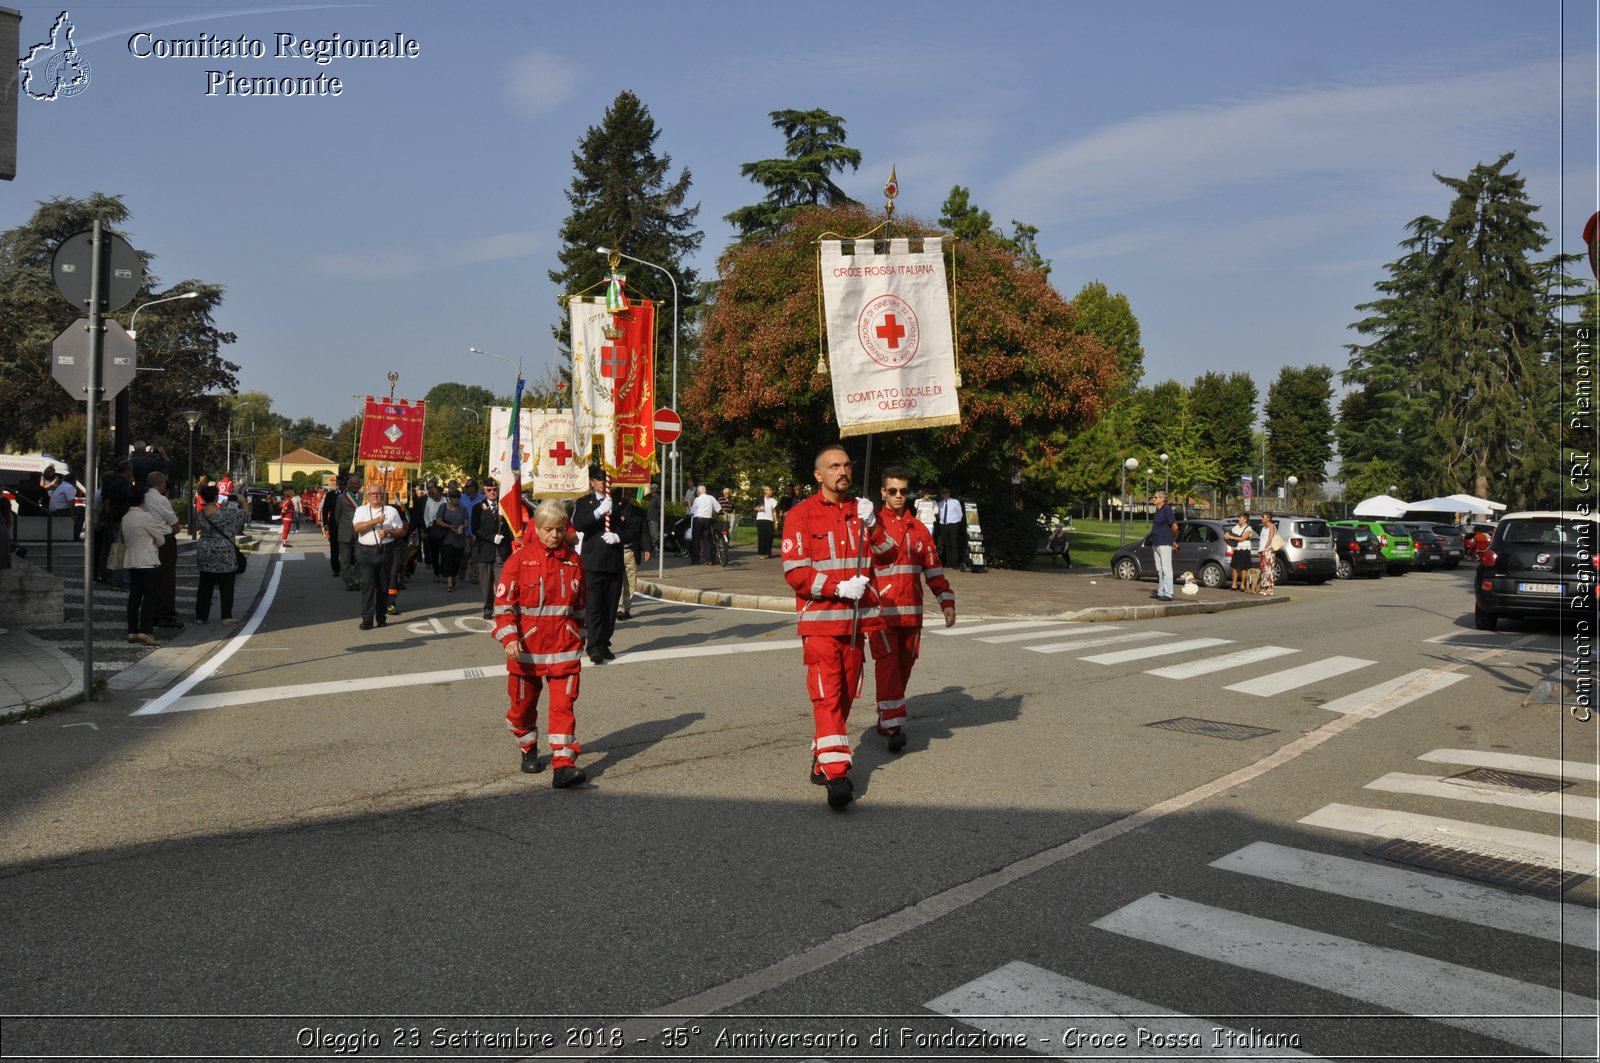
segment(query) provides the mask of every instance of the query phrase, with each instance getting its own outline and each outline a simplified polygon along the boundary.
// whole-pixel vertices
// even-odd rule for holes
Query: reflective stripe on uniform
[[[572,612],[572,607],[568,605],[540,606],[519,606],[515,607],[516,612],[522,616],[533,616],[537,617],[566,615]]]
[[[818,737],[813,740],[813,749],[816,750],[828,747],[849,747],[849,740],[847,735],[837,734]]]
[[[849,608],[816,608],[805,610],[801,615],[801,623],[809,621],[850,620],[857,615],[856,610]],[[864,611],[861,615],[864,617],[872,614]]]
[[[898,699],[882,700],[877,703],[880,712],[886,712],[897,709],[904,710],[906,704],[904,698]]]
[[[580,661],[582,654],[581,649],[555,654],[534,654],[518,652],[517,659],[519,663],[535,665],[550,665]]]
[[[515,625],[509,625],[496,629],[493,633],[492,637],[498,641],[503,641],[508,636],[514,636],[516,633]]]
[[[785,561],[783,564],[783,572],[787,573],[796,569],[810,567],[811,563],[809,560],[803,559],[796,561]]]
[[[848,765],[852,764],[852,756],[847,750],[842,752],[824,752],[817,754],[816,760],[819,765],[823,765],[841,763]]]
[[[813,581],[810,593],[814,596],[822,596],[826,583],[826,575],[818,572]]]
[[[575,745],[577,741],[576,735],[566,734],[551,734],[547,736],[547,743],[553,747],[563,747]]]
[[[923,574],[926,579],[930,580],[943,577],[944,573],[943,569],[942,566],[927,568],[923,570]]]
[[[880,608],[880,614],[885,617],[902,616],[921,616],[923,611],[920,605],[911,605],[909,606],[884,606]]]
[[[915,575],[923,570],[918,565],[891,565],[874,570],[876,575],[884,576],[905,575]]]
[[[955,595],[951,592],[945,592],[938,595],[938,600],[942,603],[954,604],[955,600]]]

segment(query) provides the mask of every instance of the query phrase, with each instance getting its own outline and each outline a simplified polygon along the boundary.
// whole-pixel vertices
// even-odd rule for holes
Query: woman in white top
[[[159,600],[159,550],[170,530],[156,515],[145,507],[144,502],[149,490],[145,485],[136,484],[129,490],[130,508],[120,524],[125,550],[125,566],[129,574],[130,582],[126,616],[129,642],[148,645],[157,645],[153,632]]]
[[[1251,565],[1251,544],[1253,536],[1253,530],[1249,524],[1247,515],[1241,511],[1237,524],[1225,532],[1224,539],[1233,549],[1231,565],[1231,590],[1244,591],[1248,588],[1246,573]]]
[[[756,506],[755,513],[758,541],[758,556],[764,559],[770,559],[772,554],[772,546],[774,535],[777,501],[770,486],[762,486],[763,496]]]
[[[925,488],[915,504],[915,514],[918,520],[924,524],[931,535],[937,522],[938,504],[934,497],[931,489]]]

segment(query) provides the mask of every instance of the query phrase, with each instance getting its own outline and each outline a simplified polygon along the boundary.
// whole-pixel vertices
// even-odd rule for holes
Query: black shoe
[[[632,616],[631,612],[622,612],[616,615],[618,620],[631,620]]]
[[[827,792],[827,803],[832,808],[841,809],[853,801],[853,784],[848,775],[842,775],[826,782]]]
[[[370,619],[363,619],[359,625],[359,629],[364,631],[367,630],[371,630],[374,626],[373,620],[369,618]]]
[[[492,615],[491,611],[483,611],[482,618],[486,620],[492,620]]]
[[[522,773],[535,774],[542,772],[546,766],[539,759],[536,745],[523,752],[521,756],[521,769]]]
[[[887,749],[891,752],[898,752],[904,749],[906,742],[906,737],[902,728],[897,727],[892,729],[886,730],[880,727],[878,732],[886,738]]]
[[[166,620],[156,622],[154,626],[159,629],[182,631],[185,625],[177,620]]]
[[[1162,596],[1157,592],[1152,592],[1148,597],[1153,600],[1160,600]]]
[[[1157,600],[1164,602],[1171,602],[1175,600],[1172,595],[1156,595]]]
[[[348,591],[356,591],[360,590],[360,586],[358,584],[346,583],[344,588]]]
[[[604,648],[599,651],[600,655],[607,661],[616,660],[616,655],[608,648]]]
[[[604,665],[606,662],[606,658],[597,653],[592,653],[588,656],[592,664],[597,665]]]
[[[587,779],[586,773],[582,769],[575,766],[564,766],[555,770],[552,780],[552,788],[570,788],[584,783]]]
[[[376,626],[381,628],[387,626],[387,620],[380,616],[376,621]]]

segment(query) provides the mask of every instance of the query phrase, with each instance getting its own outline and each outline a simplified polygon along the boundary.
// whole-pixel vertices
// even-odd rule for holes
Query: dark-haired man
[[[601,465],[593,464],[589,468],[590,493],[576,502],[571,519],[572,528],[583,535],[581,550],[582,565],[588,585],[586,607],[587,651],[592,663],[599,665],[615,659],[610,644],[615,627],[625,569],[621,536],[610,527],[606,519],[612,512],[613,502],[608,490],[609,481]]]

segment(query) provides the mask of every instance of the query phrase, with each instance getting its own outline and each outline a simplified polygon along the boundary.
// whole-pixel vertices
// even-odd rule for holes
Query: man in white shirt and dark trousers
[[[966,555],[966,534],[964,510],[960,500],[952,496],[950,488],[941,488],[937,511],[937,546],[945,567],[954,567],[962,571],[967,570]]]
[[[385,626],[391,561],[390,552],[405,534],[405,524],[396,509],[386,504],[386,490],[375,484],[365,488],[366,504],[357,507],[352,517],[352,529],[355,535],[355,558],[360,583],[362,607],[361,630],[369,630],[376,626]]]
[[[701,485],[696,488],[689,510],[691,521],[691,539],[695,558],[708,565],[715,564],[715,554],[712,536],[715,534],[714,517],[723,510],[717,499],[706,493],[705,486]]]

